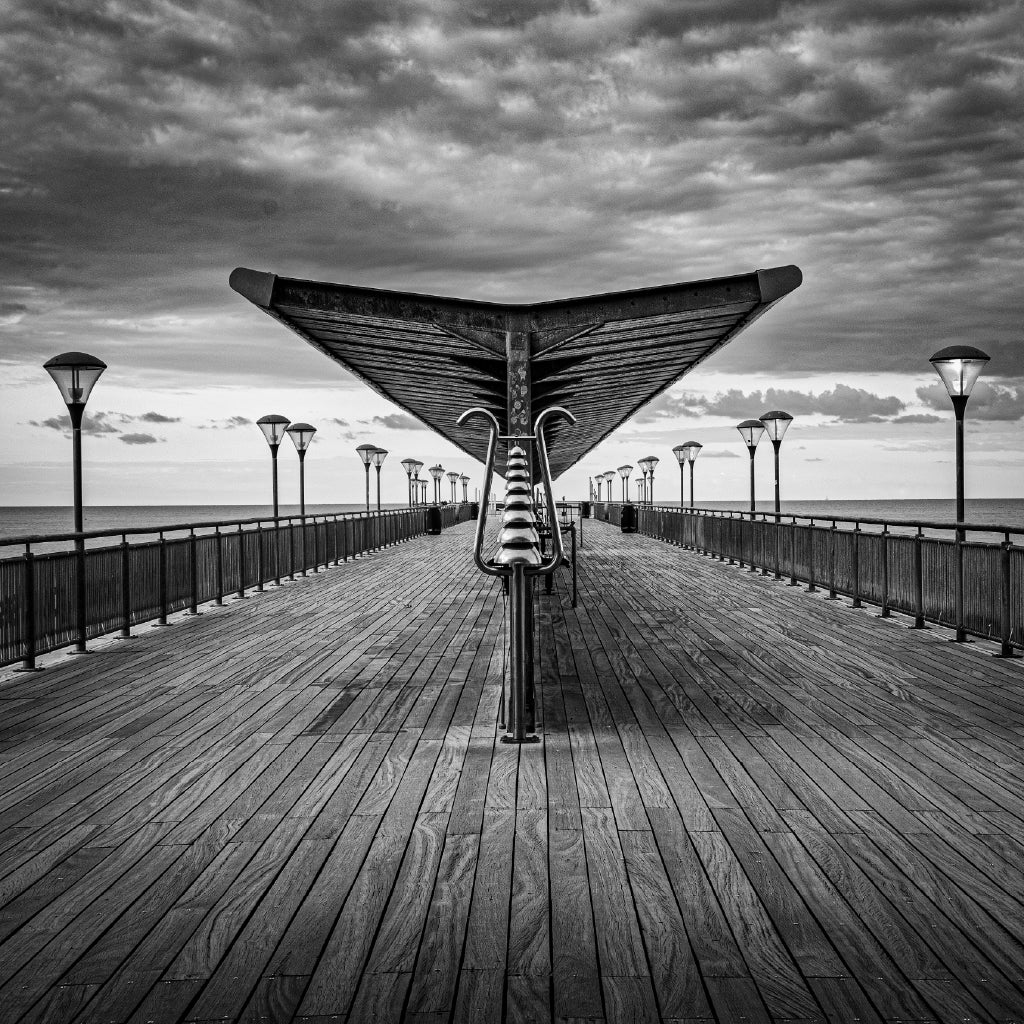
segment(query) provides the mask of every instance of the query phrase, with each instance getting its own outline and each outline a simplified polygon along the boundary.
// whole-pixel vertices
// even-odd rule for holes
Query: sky
[[[391,452],[382,473],[383,501],[405,500],[405,456],[468,474],[479,487],[482,468],[228,289],[229,272],[240,265],[287,276],[497,301],[528,302],[729,275],[792,263],[802,268],[804,285],[644,410],[556,483],[558,494],[586,497],[589,476],[651,454],[662,459],[656,487],[675,495],[674,444],[701,441],[700,497],[741,502],[747,493],[747,458],[735,424],[779,407],[795,417],[782,449],[784,499],[950,497],[954,487],[952,407],[927,359],[947,344],[975,345],[992,357],[967,409],[967,497],[1024,497],[1024,257],[1023,4],[1009,0],[483,0],[469,5],[452,0],[198,0],[9,0],[0,7],[0,430],[0,504],[70,504],[70,441],[62,402],[41,364],[60,351],[85,350],[109,364],[90,399],[84,441],[87,504],[240,504],[269,502],[268,450],[254,420],[274,412],[318,426],[305,466],[309,503],[358,502],[364,475],[354,447],[368,441]],[[282,453],[282,500],[296,500],[297,460]],[[757,460],[759,494],[769,494],[772,452],[766,442]]]

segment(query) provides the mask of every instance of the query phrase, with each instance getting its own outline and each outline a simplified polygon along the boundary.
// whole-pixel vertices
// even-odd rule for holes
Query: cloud
[[[895,424],[929,424],[942,421],[942,417],[930,414],[908,414],[896,417],[891,421]]]
[[[348,421],[344,419],[335,417],[328,421],[342,427],[347,427],[350,425]]]
[[[253,425],[253,421],[246,417],[239,415],[234,415],[227,418],[219,420],[212,420],[205,424],[200,424],[199,429],[234,429],[240,427],[245,427]]]
[[[181,418],[168,416],[154,411],[150,411],[137,418],[143,422],[167,424],[181,422]]]
[[[119,429],[110,422],[117,414],[100,411],[93,414],[87,412],[83,417],[81,429],[83,435],[101,436],[119,433]],[[53,416],[40,421],[30,420],[29,425],[57,430],[69,436],[71,432],[71,424],[69,416],[65,415]]]
[[[1008,385],[994,384],[984,381],[978,381],[973,390],[968,402],[967,415],[970,419],[1000,421],[1015,421],[1024,417],[1024,385]],[[923,404],[949,414],[952,409],[950,398],[941,382],[917,388],[917,395]]]
[[[802,391],[770,388],[763,392],[759,390],[746,393],[739,389],[730,389],[710,397],[688,392],[676,396],[662,395],[635,418],[638,423],[703,415],[728,417],[739,420],[756,417],[770,410],[782,409],[794,416],[819,414],[847,423],[881,422],[901,412],[906,405],[896,396],[880,396],[863,389],[837,383],[833,388],[816,394]]]
[[[412,417],[403,413],[398,412],[382,415],[373,416],[370,422],[393,430],[422,430],[426,429],[424,426]]]
[[[709,458],[739,458],[740,456],[735,452],[725,449],[710,449],[704,448],[701,452],[700,457],[704,459]]]
[[[149,433],[124,433],[119,436],[119,440],[130,445],[144,445],[158,443],[158,439]]]

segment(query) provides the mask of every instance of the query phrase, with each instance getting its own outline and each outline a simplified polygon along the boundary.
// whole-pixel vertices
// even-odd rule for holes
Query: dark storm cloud
[[[837,383],[834,388],[817,394],[795,390],[770,388],[746,393],[738,389],[730,389],[710,397],[687,392],[678,396],[664,395],[651,404],[635,418],[638,423],[651,422],[663,419],[708,415],[744,419],[758,416],[770,410],[781,409],[794,416],[820,414],[848,423],[879,422],[903,412],[904,403],[896,396],[880,396],[863,389]]]
[[[433,0],[324,3],[218,0],[200,7],[143,0],[130,5],[20,0],[0,15],[0,112],[5,142],[0,168],[0,315],[6,360],[36,360],[52,334],[73,332],[111,357],[168,374],[349,381],[331,365],[289,358],[298,343],[227,290],[227,273],[238,263],[297,276],[523,301],[710,276],[794,261],[805,269],[805,286],[716,359],[724,369],[919,371],[933,350],[954,341],[984,343],[994,376],[1021,376],[1021,174],[1019,5],[1008,0],[782,2],[639,0],[459,4]]]

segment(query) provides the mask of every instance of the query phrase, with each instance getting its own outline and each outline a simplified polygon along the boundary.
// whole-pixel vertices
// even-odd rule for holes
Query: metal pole
[[[756,448],[753,446],[748,446],[750,461],[750,511],[752,514],[755,510],[755,470],[754,461]]]
[[[380,488],[380,480],[381,466],[377,464],[376,469],[377,499],[376,506],[379,513],[381,509]]]
[[[299,450],[298,455],[300,466],[300,515],[305,518],[304,480],[304,464],[305,450]],[[367,471],[367,496],[368,494],[368,473]],[[367,503],[368,505],[368,496]]]
[[[956,520],[957,524],[955,542],[955,619],[956,627],[955,640],[962,643],[967,639],[964,625],[963,547],[965,539],[965,530],[959,525],[965,520],[964,469],[964,415],[968,396],[953,396],[952,400],[955,414],[956,452]]]
[[[69,405],[69,414],[72,420],[74,528],[77,535],[83,533],[83,504],[81,426],[84,410],[83,405]],[[86,653],[87,628],[86,621],[86,564],[84,539],[79,536],[75,540],[76,570],[76,640],[75,653]]]
[[[273,512],[276,521],[279,515],[278,467],[277,463],[278,449],[279,445],[271,445],[272,471]]]
[[[36,664],[37,644],[35,582],[34,557],[30,545],[26,545],[24,560],[25,645],[23,661],[21,668],[15,671],[28,672],[41,671]]]
[[[692,460],[689,464],[690,468],[690,481],[691,485],[690,492],[690,508],[694,508],[694,463]]]
[[[781,439],[773,439],[772,442],[774,450],[774,488],[775,506],[774,510],[777,518],[780,513],[780,455]]]
[[[131,635],[130,631],[131,621],[130,578],[130,549],[127,539],[127,535],[123,533],[120,547],[121,551],[121,613],[122,623],[120,637],[128,639]]]

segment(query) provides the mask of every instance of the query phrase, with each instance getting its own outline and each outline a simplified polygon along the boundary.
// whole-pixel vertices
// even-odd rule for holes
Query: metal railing
[[[831,517],[662,507],[637,505],[638,532],[773,576],[793,584],[806,583],[808,591],[827,590],[829,597],[847,596],[856,608],[867,602],[880,607],[883,618],[896,611],[912,616],[918,629],[928,621],[999,642],[1003,657],[1024,645],[1024,530],[1007,526]],[[622,504],[596,503],[593,516],[619,526]],[[958,601],[958,580],[962,580],[962,598]]]
[[[247,590],[263,591],[265,584],[276,584],[424,534],[427,507],[375,513],[344,513],[252,519],[4,538],[0,550],[24,548],[21,554],[0,559],[0,666],[22,660],[24,670],[35,670],[37,656],[73,643],[83,651],[87,640],[117,630],[122,637],[129,637],[132,625],[153,620],[165,625],[169,614],[185,610],[196,615],[200,603],[222,604],[227,596],[244,597]],[[471,517],[468,503],[441,506],[442,527],[448,528]],[[33,549],[58,543],[75,543],[75,548],[39,553]],[[85,575],[84,602],[77,599],[79,574]],[[87,541],[111,543],[88,546]]]

